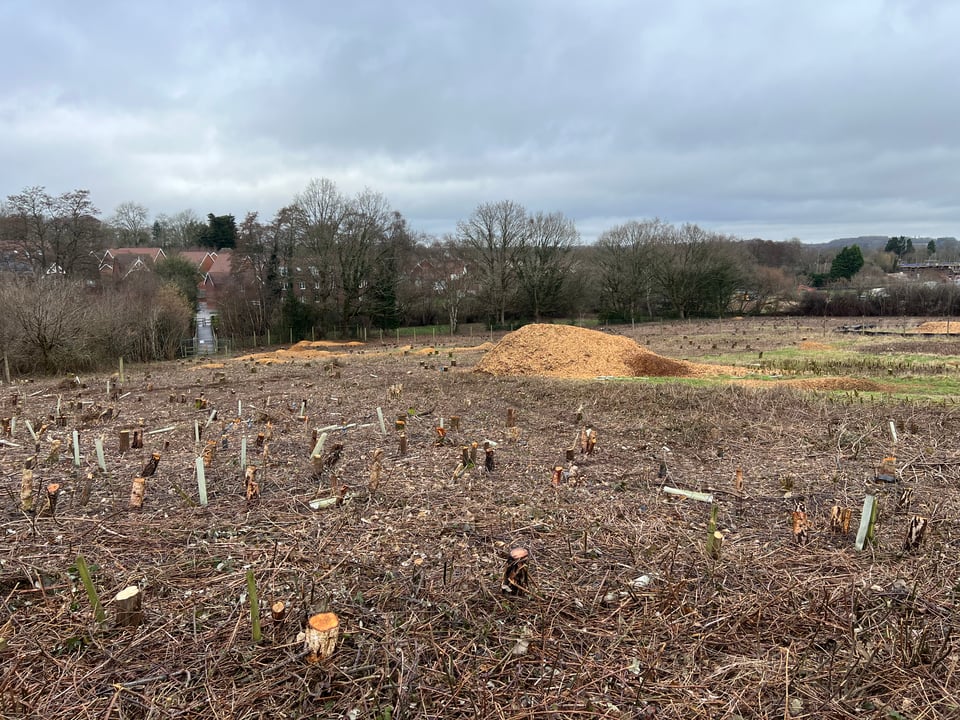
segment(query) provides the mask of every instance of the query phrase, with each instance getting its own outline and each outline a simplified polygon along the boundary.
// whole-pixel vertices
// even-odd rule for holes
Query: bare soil
[[[802,342],[833,343],[832,324],[816,320],[667,324],[564,337],[542,328],[471,349],[462,337],[437,346],[302,346],[244,357],[127,368],[120,397],[107,398],[107,376],[24,380],[2,389],[0,416],[16,418],[16,432],[0,445],[0,716],[62,718],[960,718],[956,606],[960,591],[957,405],[888,399],[826,378],[791,378],[805,384],[753,387],[738,378],[711,388],[644,379],[667,367],[705,373],[703,357],[732,349],[749,355]],[[342,628],[331,659],[310,664],[299,638],[311,613],[335,611]],[[20,512],[21,468],[35,455],[35,487],[60,484],[56,513],[38,515]],[[523,596],[501,592],[506,553],[518,545],[530,550],[530,587]],[[663,493],[663,486],[713,493],[724,538],[719,560],[705,554],[710,504]],[[136,630],[115,627],[113,596],[130,584],[143,588],[145,617]],[[876,543],[859,553],[852,546],[865,493],[881,497]],[[153,451],[162,455],[141,511],[129,510],[130,486]],[[342,446],[338,459],[317,477],[309,459],[317,429]],[[473,466],[457,475],[463,446],[486,441],[495,449],[493,471]],[[76,571],[78,554],[86,558],[106,619],[98,624]],[[260,500],[246,501],[239,453],[243,439],[262,486]],[[908,521],[914,513],[930,519],[928,536],[917,552],[902,550]],[[261,643],[252,642],[247,570],[255,576],[264,623]],[[218,449],[206,471],[208,505],[199,505],[195,460],[209,439]],[[828,519],[833,504],[853,509],[853,526],[847,535],[831,534]],[[811,525],[809,543],[795,544],[791,515],[801,497]],[[595,453],[564,455],[588,425],[599,435]],[[118,431],[143,427],[144,448],[119,453]],[[895,455],[897,483],[874,482],[880,459]],[[368,487],[375,450],[384,450],[379,487]],[[269,606],[280,600],[288,607],[284,622],[269,620]],[[94,440],[103,437],[107,471],[98,472]],[[396,418],[404,419],[408,452],[400,456]],[[78,430],[81,468],[73,467],[72,430]],[[558,465],[567,471],[559,485],[550,481]],[[904,489],[913,491],[909,504],[897,505]],[[43,433],[34,444],[25,421]],[[341,494],[343,502],[310,507]],[[59,402],[66,424],[54,420]]]

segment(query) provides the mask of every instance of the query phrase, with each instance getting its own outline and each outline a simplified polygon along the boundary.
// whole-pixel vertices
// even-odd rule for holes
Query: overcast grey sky
[[[328,1],[46,2],[42,0],[0,0],[0,198],[37,184],[55,193],[85,187],[107,217],[120,202],[135,200],[155,215],[191,208],[201,215],[258,211],[268,219],[313,178],[329,177],[348,195],[367,187],[384,194],[416,230],[439,234],[451,230],[481,202],[514,199],[533,211],[560,211],[575,220],[585,240],[624,220],[654,217],[748,237],[813,241],[860,234],[960,235],[960,4],[944,0],[682,0]]]

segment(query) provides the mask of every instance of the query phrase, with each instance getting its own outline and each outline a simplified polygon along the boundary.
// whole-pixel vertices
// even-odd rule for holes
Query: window
[[[303,280],[299,281],[299,289],[302,291],[306,289],[306,285],[305,281],[301,281]]]

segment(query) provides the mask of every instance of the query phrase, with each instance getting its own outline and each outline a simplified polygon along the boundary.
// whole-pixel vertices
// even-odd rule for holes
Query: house
[[[229,250],[222,250],[218,252],[207,253],[207,257],[203,258],[198,266],[202,276],[198,286],[200,302],[205,304],[206,308],[213,313],[217,313],[219,293],[229,284],[232,272],[233,252]],[[180,256],[186,256],[187,253],[182,252]]]
[[[101,277],[110,277],[114,279],[124,279],[134,272],[149,269],[159,260],[166,258],[166,254],[161,247],[126,247],[107,249],[100,261],[99,270]]]

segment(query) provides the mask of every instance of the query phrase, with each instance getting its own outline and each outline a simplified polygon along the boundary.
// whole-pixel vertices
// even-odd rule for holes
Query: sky
[[[153,216],[180,212],[272,216],[315,178],[329,178],[349,197],[367,188],[383,194],[415,231],[441,236],[484,203],[511,199],[532,211],[559,212],[574,220],[585,242],[624,221],[654,217],[742,237],[813,242],[862,235],[960,236],[960,3],[944,0],[480,0],[224,1],[0,0],[0,199],[35,185],[56,193],[84,187],[107,219],[121,202],[141,203]]]

